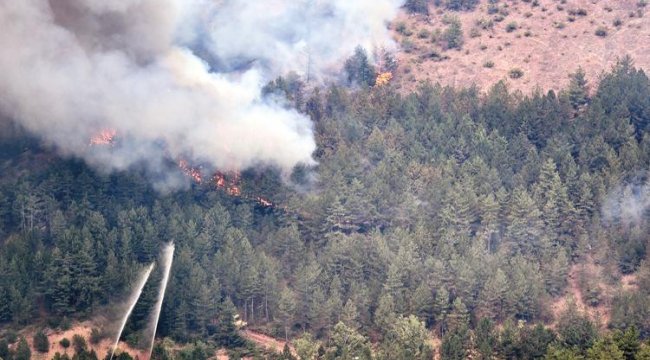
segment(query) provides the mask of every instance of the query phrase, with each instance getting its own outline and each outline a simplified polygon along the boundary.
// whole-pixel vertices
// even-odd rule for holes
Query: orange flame
[[[92,136],[90,139],[89,145],[93,146],[98,145],[112,145],[114,142],[114,138],[117,133],[115,129],[102,129],[100,132]]]
[[[252,200],[264,207],[275,207],[274,203],[268,199],[258,196],[254,197],[248,196],[243,194],[240,184],[241,180],[241,174],[237,171],[227,174],[218,171],[212,176],[211,180],[216,188],[224,190],[229,196],[240,197],[245,199]],[[192,178],[197,183],[202,183],[202,177],[199,170],[190,166],[186,160],[179,160],[178,165],[181,170],[188,176]]]
[[[259,204],[265,207],[272,207],[273,205],[273,203],[269,200],[266,199],[262,197],[257,197],[256,199]]]
[[[214,176],[213,175],[213,180],[217,188],[224,189],[229,195],[234,196],[241,196],[241,189],[239,185],[240,179],[240,174],[237,172],[233,173],[227,180],[226,175],[220,172],[216,172]]]
[[[219,188],[223,188],[226,186],[226,182],[225,177],[224,175],[218,172],[216,172],[213,178],[214,182],[218,189]]]
[[[390,81],[394,75],[390,72],[384,72],[379,74],[378,73],[375,83],[375,87],[381,87],[387,85]]]
[[[202,183],[202,177],[201,172],[197,169],[190,166],[186,160],[185,160],[180,159],[178,163],[179,168],[189,177],[193,179],[196,183]]]

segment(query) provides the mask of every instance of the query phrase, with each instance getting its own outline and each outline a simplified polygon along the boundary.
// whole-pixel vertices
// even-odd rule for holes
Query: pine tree
[[[281,291],[278,303],[278,315],[281,322],[283,323],[285,335],[285,340],[288,341],[288,335],[290,326],[291,327],[296,309],[296,302],[294,293],[287,286]]]
[[[38,330],[34,335],[33,340],[33,345],[35,349],[39,352],[43,353],[47,353],[49,350],[49,342],[48,338],[42,330]]]
[[[412,315],[408,317],[399,317],[390,329],[381,346],[380,358],[391,359],[418,359],[423,360],[432,358],[433,350],[429,343],[429,334],[424,324],[415,316]]]
[[[380,297],[378,305],[374,315],[374,323],[377,328],[383,332],[385,332],[392,327],[396,320],[397,316],[395,312],[395,307],[394,302],[392,296],[388,293],[386,293]]]
[[[429,324],[433,323],[433,309],[434,299],[433,294],[429,286],[424,282],[418,286],[413,295],[412,304],[413,302],[413,310],[418,317],[425,320],[425,323]]]
[[[294,346],[296,350],[298,357],[302,360],[316,360],[318,355],[318,350],[321,345],[319,341],[315,340],[310,333],[303,333],[302,335],[293,341]]]
[[[497,345],[497,335],[495,332],[494,325],[490,319],[482,318],[478,323],[474,332],[475,340],[474,338],[475,348],[479,355],[479,359],[484,360],[492,359],[492,357]]]
[[[18,343],[15,353],[13,357],[13,360],[30,360],[31,358],[31,351],[29,346],[25,338],[21,337]]]
[[[490,276],[483,289],[480,296],[480,309],[486,312],[491,319],[502,320],[507,310],[506,297],[509,287],[508,281],[504,272],[499,267],[494,274]]]
[[[436,323],[439,332],[442,336],[446,332],[447,324],[447,316],[449,313],[449,292],[444,287],[440,287],[436,293],[434,305],[434,310],[433,308]]]
[[[355,50],[354,55],[345,62],[345,69],[347,76],[348,84],[357,84],[361,86],[369,87],[374,86],[376,75],[374,67],[370,63],[366,50],[359,46]]]
[[[7,322],[12,319],[11,306],[12,301],[11,300],[10,293],[4,285],[0,284],[0,323]]]
[[[354,359],[365,360],[369,360],[372,358],[370,345],[368,343],[365,337],[341,322],[340,322],[334,326],[330,338],[330,345],[325,356],[325,359],[333,359],[350,360]]]
[[[469,325],[469,312],[462,299],[458,297],[454,301],[452,305],[452,310],[448,317],[448,325],[450,331],[456,331],[463,328],[467,328]]]
[[[73,272],[71,268],[71,259],[67,256],[62,254],[58,248],[55,248],[52,256],[52,265],[47,275],[48,281],[48,286],[46,294],[55,313],[60,314],[69,314],[75,311],[74,306],[74,296],[72,292],[73,284]]]
[[[622,352],[626,360],[634,360],[636,355],[640,348],[639,332],[634,325],[633,325],[624,331],[626,332],[616,331],[614,334],[613,339],[617,346]]]
[[[540,237],[543,232],[543,223],[541,220],[541,214],[534,201],[525,189],[521,188],[516,188],[513,192],[509,207],[507,218],[508,224],[506,232],[508,251],[512,254],[522,253],[520,254],[534,255],[539,252],[540,244]]]
[[[576,72],[570,75],[570,83],[569,88],[567,94],[569,101],[571,105],[575,110],[579,110],[583,106],[588,103],[588,91],[587,84],[586,75],[581,66],[576,71]]]
[[[345,304],[342,310],[341,317],[341,321],[347,326],[353,329],[358,330],[360,327],[359,321],[359,316],[356,304],[351,300],[353,299],[348,299]]]
[[[623,352],[618,347],[612,339],[608,338],[604,338],[597,340],[591,348],[587,350],[587,360],[625,360],[626,358]]]

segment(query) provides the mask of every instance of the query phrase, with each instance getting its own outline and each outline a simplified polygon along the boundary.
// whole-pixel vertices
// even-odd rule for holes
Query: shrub
[[[62,346],[66,351],[70,346],[70,340],[66,338],[62,338],[59,342],[60,346]]]
[[[411,53],[414,50],[415,46],[413,42],[407,39],[404,39],[400,44],[403,51],[407,53]]]
[[[27,342],[25,338],[21,337],[13,357],[14,360],[30,360],[31,356],[31,351]]]
[[[488,68],[493,68],[494,66],[495,65],[493,61],[489,60],[485,62],[484,61],[483,67]]]
[[[428,38],[430,36],[430,32],[428,30],[424,29],[423,29],[418,32],[418,38],[423,39]]]
[[[623,23],[621,19],[620,18],[616,18],[613,22],[613,25],[616,27],[620,27]]]
[[[5,334],[4,336],[8,343],[10,344],[15,343],[18,339],[18,334],[13,330],[8,330]]]
[[[84,352],[87,348],[87,344],[85,338],[81,335],[75,334],[72,341],[74,349],[77,354]]]
[[[97,344],[102,340],[103,336],[102,332],[98,329],[97,328],[93,328],[91,331],[89,340],[91,344]]]
[[[431,59],[435,61],[440,61],[444,59],[444,58],[439,52],[434,49],[429,51],[428,51],[421,55],[421,58],[424,59]]]
[[[469,37],[470,36],[472,38],[480,37],[480,33],[479,29],[476,28],[472,28],[470,31]]]
[[[428,1],[426,0],[407,0],[404,5],[404,6],[409,12],[414,13],[418,13],[427,15],[429,13],[428,8]]]
[[[521,69],[518,68],[514,68],[510,70],[508,74],[510,78],[515,79],[517,79],[523,77],[524,73]]]
[[[43,353],[47,353],[49,350],[49,342],[48,338],[42,330],[40,330],[34,334],[33,340],[33,344],[36,351]]]
[[[448,20],[450,24],[443,34],[443,38],[446,44],[445,44],[447,48],[454,48],[458,49],[462,48],[463,43],[464,43],[462,30],[460,21],[456,18],[452,18]]]
[[[398,22],[397,24],[396,22],[395,29],[396,31],[401,34],[404,34],[406,31],[407,30],[406,25],[404,22]]]
[[[459,11],[460,10],[472,10],[477,5],[479,1],[477,0],[445,0],[445,6],[447,9]]]
[[[595,34],[596,35],[600,37],[606,37],[608,33],[606,28],[601,26],[596,29]]]
[[[580,8],[576,9],[572,9],[568,11],[569,15],[585,16],[587,15],[587,11],[583,8]]]
[[[0,339],[0,358],[7,359],[9,359],[10,354],[9,345],[6,339]]]
[[[516,30],[517,30],[518,26],[516,22],[510,22],[512,23],[508,23],[505,29],[506,29],[506,32],[512,32]]]
[[[476,26],[484,30],[492,29],[494,24],[492,20],[483,18],[481,18],[475,22]]]

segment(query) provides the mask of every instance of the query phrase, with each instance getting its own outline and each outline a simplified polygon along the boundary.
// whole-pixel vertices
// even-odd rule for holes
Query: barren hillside
[[[647,69],[650,65],[650,16],[643,14],[648,8],[642,0],[541,0],[537,1],[507,0],[492,4],[487,0],[481,0],[477,7],[470,11],[452,11],[430,5],[429,15],[410,15],[403,12],[392,24],[394,37],[401,46],[401,51],[398,56],[400,66],[396,76],[397,85],[405,89],[412,89],[422,80],[430,80],[444,85],[467,86],[474,84],[485,90],[499,80],[506,80],[512,89],[529,92],[538,86],[543,89],[562,89],[568,82],[568,75],[580,66],[585,70],[592,87],[602,72],[608,70],[617,58],[627,55],[631,56],[636,66]],[[447,49],[444,33],[454,16],[460,21],[463,35],[463,44],[460,49]],[[519,68],[523,74],[520,78],[510,78],[509,71]]]

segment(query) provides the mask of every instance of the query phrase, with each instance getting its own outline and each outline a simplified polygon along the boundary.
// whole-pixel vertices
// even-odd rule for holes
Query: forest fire
[[[240,176],[239,172],[235,172],[230,176],[230,179],[227,179],[225,174],[217,171],[213,177],[213,180],[217,188],[225,190],[229,195],[234,196],[241,196],[241,190],[239,186]]]
[[[102,129],[100,132],[94,135],[90,138],[89,145],[93,146],[98,145],[113,145],[115,137],[117,133],[115,129]]]
[[[274,204],[270,201],[262,197],[257,197],[256,199],[258,203],[264,207],[273,207]]]
[[[227,175],[218,171],[212,176],[212,182],[217,189],[222,189],[229,195],[235,197],[240,197],[246,199],[253,200],[261,206],[266,208],[275,207],[275,205],[272,201],[260,196],[247,196],[243,194],[240,185],[241,179],[241,175],[239,172],[235,171]],[[182,172],[196,183],[199,184],[203,184],[203,177],[199,169],[191,166],[186,160],[182,159],[178,161],[178,165]]]
[[[202,176],[200,170],[197,169],[190,166],[186,160],[179,160],[178,165],[181,170],[189,177],[193,179],[196,183],[202,183]]]
[[[375,81],[375,86],[377,87],[381,87],[387,85],[390,81],[394,75],[390,72],[384,72],[378,74]]]

